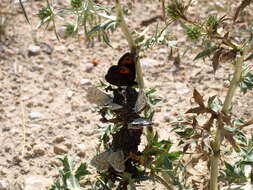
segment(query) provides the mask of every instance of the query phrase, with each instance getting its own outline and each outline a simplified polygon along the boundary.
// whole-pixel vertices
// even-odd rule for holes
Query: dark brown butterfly
[[[134,55],[130,53],[126,53],[119,59],[118,64],[119,65],[114,65],[110,67],[105,77],[106,81],[111,84],[117,86],[132,86],[138,83],[135,82],[136,73],[135,64],[135,59]]]

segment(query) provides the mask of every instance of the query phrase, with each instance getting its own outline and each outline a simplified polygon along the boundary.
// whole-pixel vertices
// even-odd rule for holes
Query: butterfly
[[[115,152],[111,150],[109,150],[99,154],[92,158],[91,162],[90,162],[92,166],[94,166],[98,171],[103,173],[104,172],[108,171],[108,170],[111,166],[115,171],[120,172],[124,172],[125,170],[125,160],[123,151],[121,150]]]
[[[111,84],[117,86],[132,86],[137,84],[135,81],[136,74],[135,63],[135,58],[134,54],[130,53],[125,53],[119,60],[117,65],[114,65],[109,68],[105,77],[106,81]]]

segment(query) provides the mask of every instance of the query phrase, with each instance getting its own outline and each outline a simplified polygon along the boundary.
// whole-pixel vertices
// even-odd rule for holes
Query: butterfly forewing
[[[102,106],[106,105],[112,102],[112,97],[109,95],[100,90],[94,86],[87,88],[87,92],[86,97],[89,102],[93,104],[98,104],[96,105]]]

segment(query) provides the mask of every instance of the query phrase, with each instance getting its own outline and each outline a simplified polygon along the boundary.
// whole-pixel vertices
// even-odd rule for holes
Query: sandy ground
[[[14,15],[9,18],[9,24],[6,34],[0,44],[0,143],[0,180],[5,180],[12,184],[22,183],[29,177],[38,175],[50,181],[56,176],[58,171],[56,167],[59,163],[56,158],[61,154],[75,155],[77,161],[88,161],[94,156],[98,142],[98,137],[103,133],[97,126],[100,117],[92,108],[85,98],[86,90],[91,84],[96,84],[101,80],[105,81],[104,76],[111,65],[116,64],[119,57],[128,51],[127,44],[119,30],[114,32],[111,39],[112,49],[100,42],[96,42],[93,48],[87,48],[85,41],[72,38],[57,40],[52,30],[48,29],[35,30],[39,20],[35,15],[40,7],[46,3],[42,1],[29,1],[25,3],[32,24],[28,26],[18,4],[11,6],[8,10]],[[157,88],[157,94],[164,100],[155,107],[156,112],[155,119],[155,129],[159,131],[160,137],[166,139],[174,135],[170,133],[171,127],[168,122],[182,114],[193,105],[192,94],[194,88],[204,95],[205,99],[217,93],[223,100],[227,90],[224,81],[232,71],[230,64],[222,64],[220,69],[213,76],[211,62],[200,60],[193,62],[196,53],[200,51],[197,47],[183,55],[184,50],[193,45],[187,41],[179,25],[173,24],[170,29],[173,40],[176,44],[176,50],[181,56],[180,70],[176,71],[176,67],[173,65],[174,59],[167,60],[169,48],[164,45],[149,50],[142,55],[142,62],[144,66],[144,72],[145,84],[147,88]],[[140,23],[154,15],[161,15],[160,4],[148,0],[147,4],[136,2],[127,21],[132,29],[140,29]],[[253,92],[243,95],[238,91],[234,100],[235,102],[233,113],[238,116],[247,119],[252,118],[253,105]],[[203,6],[207,3],[202,1],[189,10],[192,16],[199,19],[206,13],[218,7],[228,10],[226,1],[224,4],[212,2],[210,6]],[[39,52],[34,55],[29,55],[29,46],[34,45],[35,38],[40,46]],[[149,26],[154,27],[155,23]],[[94,62],[98,63],[95,67]]]

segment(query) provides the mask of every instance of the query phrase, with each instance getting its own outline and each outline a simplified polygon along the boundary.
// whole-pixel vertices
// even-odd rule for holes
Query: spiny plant
[[[208,100],[206,105],[202,95],[195,89],[192,97],[198,106],[190,109],[185,113],[193,115],[187,120],[180,120],[175,123],[175,132],[181,137],[180,144],[184,146],[184,152],[191,150],[194,145],[196,152],[201,153],[198,159],[206,160],[210,169],[210,180],[207,188],[211,190],[217,190],[219,185],[218,180],[220,171],[222,180],[228,185],[245,182],[250,183],[250,173],[246,175],[244,170],[246,167],[240,163],[252,166],[252,159],[247,163],[240,160],[233,165],[228,163],[226,159],[227,150],[225,153],[224,138],[228,142],[239,155],[243,152],[245,152],[244,147],[249,148],[251,157],[252,153],[251,138],[242,132],[242,128],[238,124],[239,119],[232,113],[233,103],[233,98],[238,87],[239,87],[244,95],[247,91],[252,89],[252,67],[251,63],[253,52],[252,23],[247,30],[248,34],[238,42],[235,39],[237,31],[236,28],[236,21],[241,13],[252,2],[247,0],[242,1],[236,10],[232,19],[227,16],[220,16],[213,14],[208,15],[201,21],[196,21],[186,13],[190,4],[181,1],[173,0],[166,7],[168,17],[180,23],[189,39],[201,45],[204,50],[197,54],[194,60],[203,59],[207,57],[211,58],[214,74],[222,62],[230,62],[235,72],[228,77],[229,85],[227,93],[224,102],[217,96],[211,96]],[[244,127],[252,125],[252,120],[247,122],[240,119],[241,123]],[[198,124],[202,114],[207,121],[203,124]],[[224,27],[229,24],[235,26],[234,28]],[[220,161],[225,164],[225,167],[221,167]]]

